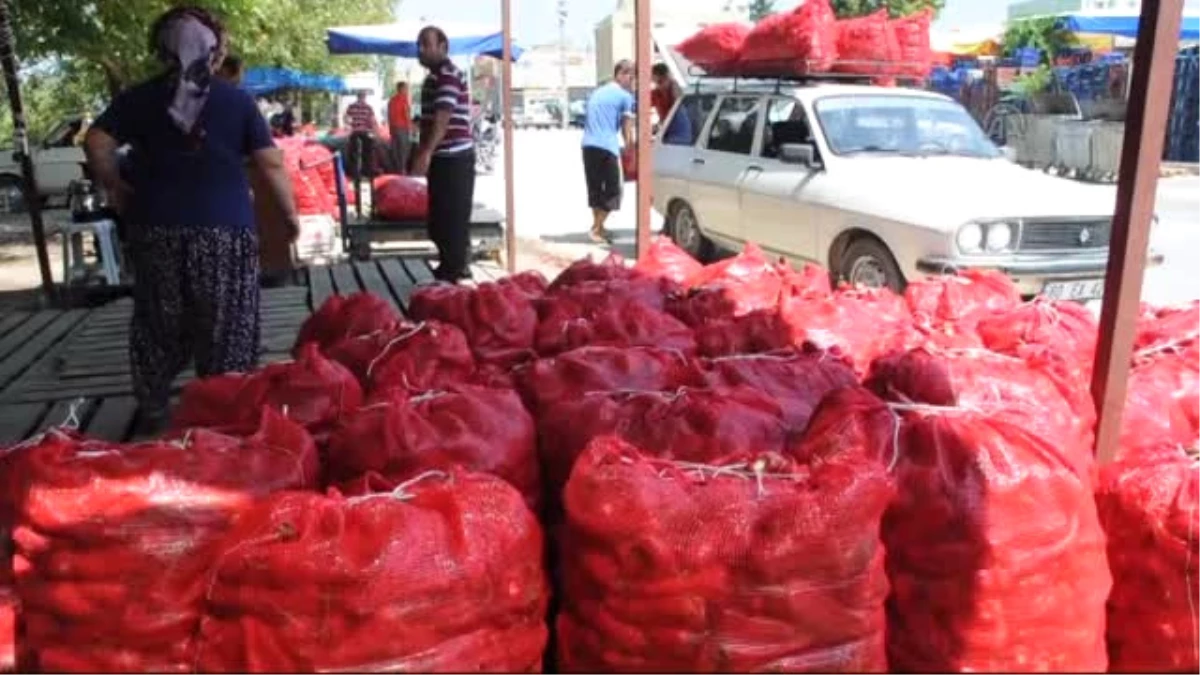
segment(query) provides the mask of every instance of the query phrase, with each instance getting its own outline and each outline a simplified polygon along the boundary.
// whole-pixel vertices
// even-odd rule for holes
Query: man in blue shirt
[[[622,140],[625,148],[633,148],[633,122],[635,101],[631,92],[634,78],[634,66],[631,61],[622,60],[615,66],[613,80],[593,91],[586,104],[585,128],[582,142],[583,160],[589,203],[593,216],[591,239],[597,243],[612,241],[604,227],[610,213],[620,209],[622,190],[622,179],[620,159]]]

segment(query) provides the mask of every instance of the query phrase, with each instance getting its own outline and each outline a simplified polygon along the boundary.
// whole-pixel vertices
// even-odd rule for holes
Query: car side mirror
[[[780,152],[779,157],[784,163],[801,165],[811,168],[816,168],[818,164],[816,157],[816,149],[814,145],[809,143],[785,143],[780,146]]]
[[[1018,153],[1016,148],[1007,145],[1000,148],[1002,155],[1007,161],[1015,163],[1018,161]]]

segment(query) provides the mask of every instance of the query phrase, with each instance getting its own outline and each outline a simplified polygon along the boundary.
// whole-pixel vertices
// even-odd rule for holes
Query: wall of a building
[[[726,22],[747,20],[748,12],[746,0],[656,0],[652,5],[652,30],[688,34],[709,25]],[[598,83],[611,79],[614,66],[619,60],[635,58],[635,9],[633,0],[620,0],[613,14],[598,23],[595,30],[596,58],[595,78]]]
[[[1140,0],[1024,0],[1008,5],[1007,16],[1009,20],[1074,12],[1115,12],[1135,14],[1140,12],[1141,4]],[[1185,0],[1185,12],[1194,13],[1200,9],[1200,0]]]

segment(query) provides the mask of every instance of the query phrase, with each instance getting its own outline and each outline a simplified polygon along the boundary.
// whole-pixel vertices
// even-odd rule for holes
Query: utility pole
[[[567,13],[566,0],[557,0],[557,8],[559,32],[559,53],[561,100],[561,118],[560,122],[563,129],[568,129],[570,121],[568,69],[567,71],[568,48],[566,23],[567,19]]]

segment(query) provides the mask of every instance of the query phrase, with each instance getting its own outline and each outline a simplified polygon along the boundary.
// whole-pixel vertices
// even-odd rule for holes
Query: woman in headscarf
[[[278,203],[284,206],[291,239],[298,233],[298,218],[280,150],[275,148],[266,123],[249,94],[214,74],[225,57],[226,37],[220,22],[208,12],[194,7],[177,7],[160,16],[151,29],[150,46],[165,66],[164,73],[120,93],[89,131],[85,145],[90,166],[128,227],[135,280],[130,352],[135,393],[148,428],[166,420],[172,380],[193,360],[198,376],[249,370],[257,362],[259,338],[259,262],[250,189],[243,163],[247,157],[262,171]],[[129,145],[129,166],[126,175],[118,168],[117,150]]]

